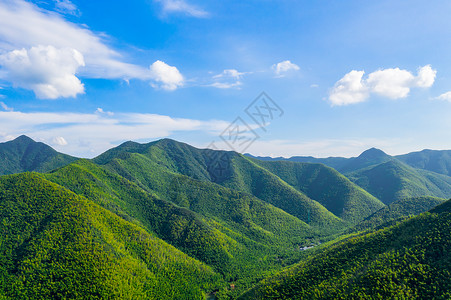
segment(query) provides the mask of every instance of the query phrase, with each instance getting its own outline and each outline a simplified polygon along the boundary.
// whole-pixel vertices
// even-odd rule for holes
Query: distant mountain
[[[408,154],[396,156],[396,158],[413,167],[416,168],[432,171],[436,173],[442,174],[450,176],[451,174],[451,150],[445,150],[441,151],[437,150],[423,150],[423,151],[408,153]]]
[[[279,177],[299,191],[322,204],[326,208],[337,216],[352,223],[356,223],[362,220],[362,218],[372,212],[373,212],[385,206],[382,202],[358,186],[354,184],[347,178],[335,170],[322,164],[302,163],[283,161],[262,161],[254,160],[260,165]]]
[[[277,157],[276,158],[268,157],[254,156],[250,154],[245,154],[245,156],[265,161],[287,161],[307,163],[317,163],[326,165],[337,170],[341,168],[349,160],[348,158],[340,157],[317,158],[310,156],[294,156],[289,158]]]
[[[327,247],[324,251],[312,256],[295,266],[267,279],[240,297],[240,299],[447,299],[451,298],[451,285],[449,279],[449,270],[451,270],[451,199],[428,213],[409,219],[398,224],[372,233],[350,237]]]
[[[345,174],[349,179],[382,201],[383,203],[388,204],[400,199],[412,197],[427,196],[433,196],[443,198],[447,198],[451,197],[451,177],[428,171],[413,168],[395,159],[386,162]]]
[[[172,172],[177,172],[198,180],[216,183],[231,189],[250,194],[285,211],[309,224],[340,224],[338,217],[354,224],[383,206],[381,202],[354,184],[337,172],[327,167],[318,164],[309,169],[309,164],[291,163],[283,164],[270,162],[263,164],[258,160],[253,160],[233,152],[218,151],[197,149],[189,145],[166,139],[144,145],[131,143],[126,143],[105,153],[93,160],[98,163],[113,166],[119,174],[131,174],[139,170],[135,166],[141,166],[141,172],[149,172],[152,164]],[[302,180],[302,187],[290,178],[287,173]],[[221,175],[217,170],[218,164],[222,164]],[[154,185],[150,182],[144,184],[148,187]],[[147,171],[142,166],[146,166]]]
[[[425,196],[424,197],[406,198],[398,200],[382,208],[368,217],[353,228],[354,231],[358,231],[375,228],[384,224],[388,224],[394,221],[401,220],[409,216],[413,216],[428,211],[433,208],[442,203],[445,202],[445,199],[435,197]]]
[[[348,159],[347,162],[337,169],[339,171],[343,173],[347,173],[366,168],[372,166],[387,162],[394,159],[381,150],[375,148],[371,148],[363,152],[357,157]]]
[[[0,144],[0,175],[11,174],[29,171],[33,171],[44,172],[52,170],[68,164],[76,160],[77,158],[64,154],[58,152],[49,146],[41,142],[37,142],[26,136],[22,135],[14,140]]]
[[[331,167],[343,174],[356,184],[386,204],[408,197],[433,196],[443,198],[447,198],[451,197],[451,177],[448,176],[448,167],[451,167],[451,151],[439,151],[425,150],[421,152],[416,152],[400,156],[391,156],[380,150],[375,148],[371,148],[361,153],[358,157],[346,158],[335,157],[331,158],[293,157],[288,159],[280,158],[272,159],[268,157],[263,158],[262,161],[293,160],[298,160],[313,163],[321,163]]]

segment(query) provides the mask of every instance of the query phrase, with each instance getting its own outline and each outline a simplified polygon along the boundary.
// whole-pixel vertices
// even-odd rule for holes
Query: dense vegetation
[[[59,167],[64,166],[76,160],[75,158],[65,154],[59,153],[49,146],[39,142],[36,142],[29,138],[22,135],[14,140],[0,144],[0,175],[11,174],[29,171],[33,171],[44,172],[52,170]]]
[[[344,176],[333,169],[320,164],[306,163],[300,163],[280,161],[269,162],[265,161],[256,161],[257,163],[278,176],[286,182],[312,199],[314,199],[323,205],[328,210],[344,220],[355,223],[384,206],[382,202],[359,187],[354,184]]]
[[[216,299],[234,299],[265,278],[277,282],[276,288],[265,283],[248,293],[256,297],[300,296],[299,289],[290,283],[295,266],[274,277],[285,268],[297,263],[306,268],[305,278],[313,278],[312,284],[301,288],[306,297],[332,298],[350,294],[357,298],[366,294],[352,294],[353,283],[365,282],[367,269],[373,271],[372,261],[364,261],[369,257],[387,256],[398,268],[403,262],[398,258],[407,249],[416,251],[417,244],[405,241],[423,233],[407,226],[392,232],[401,221],[442,203],[442,199],[424,196],[439,194],[445,198],[451,182],[451,177],[426,170],[416,169],[376,149],[371,149],[352,159],[330,158],[325,160],[337,164],[344,174],[322,164],[287,161],[262,161],[232,152],[195,149],[189,145],[166,139],[146,144],[127,142],[106,152],[93,160],[77,159],[59,153],[47,146],[23,136],[11,142],[0,144],[0,155],[6,152],[0,174],[34,170],[48,172],[0,176],[0,298],[13,299],[83,298],[94,299],[203,299],[206,294],[214,292]],[[380,234],[381,250],[377,248],[370,238],[372,234],[357,232],[368,229]],[[448,202],[433,209],[434,215],[450,210]],[[404,232],[403,240],[389,244],[385,237],[394,238]],[[354,265],[342,256],[350,249],[350,260],[355,259],[358,265]],[[424,292],[412,287],[409,296]],[[319,275],[309,269],[327,271]],[[427,234],[443,233],[431,229]],[[400,296],[395,289],[388,294]],[[310,295],[309,288],[319,289]],[[383,228],[384,235],[374,231]]]
[[[352,231],[360,231],[368,229],[376,228],[382,225],[386,225],[392,222],[422,213],[428,211],[445,201],[444,199],[435,197],[423,196],[424,197],[406,198],[398,200],[382,208],[368,217],[353,228]]]
[[[451,213],[449,209],[443,208],[439,211],[424,214],[372,233],[351,237],[328,248],[322,253],[315,255],[278,275],[263,281],[240,298],[245,299],[449,299],[451,295],[451,236]],[[446,208],[450,208],[448,200]]]
[[[363,169],[346,174],[350,179],[386,204],[404,198],[424,196],[433,196],[443,198],[447,198],[451,196],[451,177],[423,170],[414,169],[399,161],[392,160],[369,168]]]
[[[396,158],[413,167],[416,168],[432,171],[436,173],[447,175],[451,175],[451,150],[423,150],[423,151],[408,153],[408,154],[396,156]]]
[[[12,299],[58,299],[73,298],[96,299],[124,298],[135,299],[158,299],[181,298],[203,299],[205,291],[217,286],[221,279],[211,268],[195,260],[147,232],[140,227],[124,220],[94,203],[34,174],[22,174],[0,177],[0,239],[0,295]]]

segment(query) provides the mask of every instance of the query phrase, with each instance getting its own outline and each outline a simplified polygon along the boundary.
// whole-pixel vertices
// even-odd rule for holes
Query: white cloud
[[[416,78],[416,86],[419,87],[427,88],[432,86],[435,80],[436,75],[437,71],[432,69],[431,65],[426,65],[426,66],[419,68],[417,77]]]
[[[239,72],[238,70],[234,69],[226,69],[221,73],[213,76],[214,83],[207,85],[209,86],[222,89],[239,88],[242,84],[241,80],[244,75],[249,73],[247,72]]]
[[[182,75],[176,67],[167,64],[159,60],[157,60],[150,66],[150,70],[151,74],[153,80],[159,84],[153,84],[153,86],[162,88],[166,90],[174,90],[184,85],[184,79]]]
[[[190,4],[183,0],[155,0],[160,3],[161,3],[162,7],[164,13],[182,13],[193,17],[202,18],[207,17],[210,15],[206,11],[196,7],[196,6]]]
[[[368,89],[363,85],[362,78],[364,74],[364,71],[357,71],[353,70],[347,74],[341,79],[336,83],[330,94],[329,99],[333,105],[344,105],[362,102],[365,101],[368,96]]]
[[[56,10],[62,13],[79,16],[80,13],[75,4],[74,4],[69,0],[55,0],[55,4]]]
[[[111,114],[95,112],[89,114],[79,113],[68,113],[60,112],[56,113],[32,112],[27,113],[16,111],[0,111],[0,142],[25,134],[37,140],[53,145],[56,149],[75,156],[90,157],[97,155],[127,140],[147,140],[167,137],[178,132],[202,132],[214,136],[220,133],[228,126],[228,122],[217,120],[205,121],[192,119],[174,118],[165,115],[130,113],[119,113]],[[57,139],[64,136],[64,140]],[[67,143],[63,148],[64,141]]]
[[[66,146],[68,144],[66,140],[65,141],[64,137],[58,136],[59,137],[55,137],[52,139],[53,143],[53,144],[61,146]]]
[[[398,99],[407,97],[410,92],[411,88],[427,88],[432,86],[435,80],[437,70],[433,70],[429,64],[420,68],[416,77],[411,72],[397,68],[392,68],[380,70],[373,72],[368,75],[367,79],[363,79],[364,71],[359,71],[353,70],[347,74],[335,84],[334,88],[330,91],[329,99],[333,105],[347,105],[362,102],[368,99],[371,92],[390,99]]]
[[[433,99],[438,100],[439,100],[451,102],[451,91],[444,93]]]
[[[226,69],[221,73],[217,75],[216,75],[212,77],[216,79],[221,78],[229,78],[240,79],[245,73],[237,71],[236,69]]]
[[[20,49],[30,49],[39,45],[52,46],[57,49],[75,49],[84,57],[85,67],[79,70],[78,77],[113,79],[121,79],[126,80],[133,79],[150,80],[155,79],[155,74],[145,67],[124,62],[123,56],[107,45],[108,41],[108,36],[102,33],[96,33],[80,25],[65,20],[60,14],[42,9],[32,3],[22,0],[2,0],[0,4],[0,55]],[[67,10],[76,9],[69,1],[63,0],[56,4]],[[41,95],[58,94],[58,92],[43,91]],[[177,83],[169,83],[167,87],[178,87]],[[168,6],[175,8],[175,4]],[[24,77],[23,81],[28,80]]]
[[[3,102],[0,101],[0,106],[3,110],[7,111],[11,111],[14,109],[8,106]],[[0,95],[0,98],[2,98],[1,96],[3,95]]]
[[[242,84],[242,82],[238,81],[230,83],[219,82],[215,82],[209,85],[209,86],[221,89],[239,88]]]
[[[109,116],[115,115],[114,114],[114,113],[109,111],[105,111],[101,108],[97,108],[95,112],[96,113],[101,114],[105,114]]]
[[[287,73],[291,71],[296,71],[300,70],[300,67],[289,60],[284,60],[286,61],[283,61],[273,65],[272,68],[275,73],[277,77],[284,77],[286,74]]]
[[[370,91],[391,99],[405,98],[409,94],[411,85],[412,87],[415,79],[415,78],[411,73],[405,70],[401,70],[398,68],[391,68],[389,69],[379,70],[369,74],[366,83]]]
[[[14,50],[0,56],[0,64],[3,68],[3,72],[0,76],[0,78],[12,82],[14,86],[33,90],[37,97],[43,99],[55,99],[61,97],[75,97],[77,94],[84,93],[84,86],[75,75],[78,68],[85,65],[83,56],[78,50],[66,48],[58,49],[52,46],[38,46],[28,49]]]

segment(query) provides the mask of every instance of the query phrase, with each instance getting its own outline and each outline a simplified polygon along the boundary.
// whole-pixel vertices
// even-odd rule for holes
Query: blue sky
[[[43,0],[39,1],[0,0],[0,143],[24,134],[51,145],[59,151],[83,157],[92,157],[127,140],[143,142],[168,137],[206,148],[214,141],[214,147],[249,152],[256,155],[289,156],[296,155],[331,156],[354,156],[371,147],[378,147],[390,154],[398,154],[425,149],[451,149],[451,61],[449,57],[451,50],[451,2],[444,1],[268,1],[135,0],[126,2],[111,1]],[[284,113],[266,121],[263,128],[244,111],[264,90]],[[238,116],[246,123],[240,130],[251,128],[258,138],[246,149],[227,144],[223,139]],[[243,139],[253,132],[241,133]]]

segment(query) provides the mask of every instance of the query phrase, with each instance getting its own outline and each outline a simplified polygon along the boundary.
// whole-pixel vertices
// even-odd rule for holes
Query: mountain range
[[[357,240],[367,241],[367,235],[401,226],[413,216],[429,210],[451,197],[451,177],[447,176],[448,155],[429,151],[392,157],[377,149],[369,149],[356,158],[332,158],[260,159],[234,152],[200,149],[169,139],[165,139],[145,144],[126,142],[92,159],[80,159],[60,153],[23,135],[14,140],[0,144],[0,195],[0,253],[0,297],[8,299],[68,298],[94,298],[173,299],[236,298],[242,295],[268,296],[261,289],[271,286],[257,282],[266,278],[281,278],[285,268],[297,263],[307,263],[339,246]],[[405,239],[416,239],[417,233]],[[345,267],[344,272],[356,269]],[[450,211],[442,205],[445,214]]]

